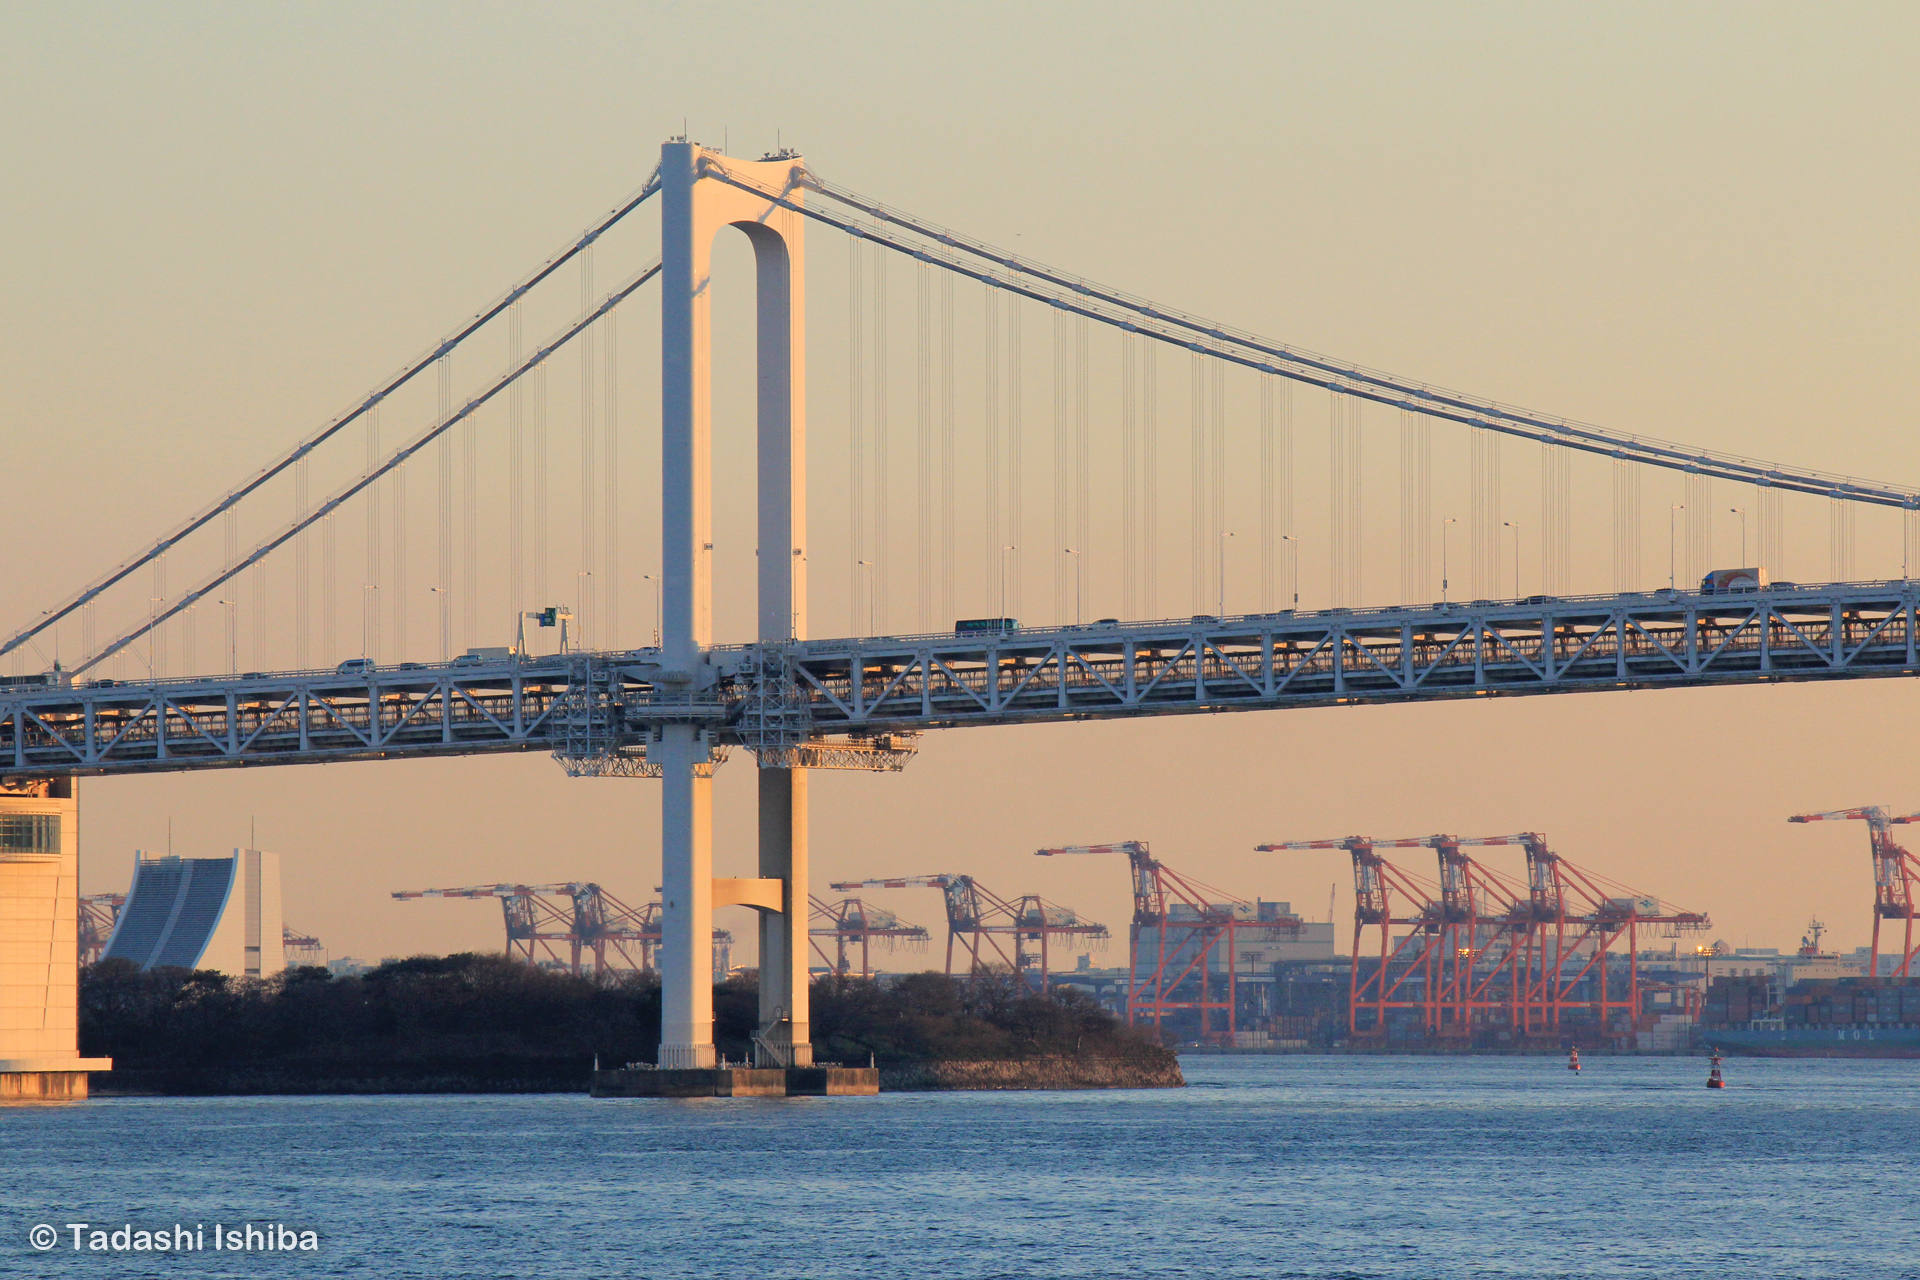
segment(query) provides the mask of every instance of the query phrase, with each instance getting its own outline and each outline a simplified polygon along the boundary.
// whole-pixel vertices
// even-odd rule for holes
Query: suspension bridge
[[[1032,261],[836,186],[786,150],[748,162],[676,139],[638,192],[339,417],[0,643],[0,790],[82,775],[530,751],[549,752],[573,776],[657,778],[662,783],[664,1067],[713,1066],[708,952],[714,908],[741,904],[759,911],[763,1065],[808,1064],[808,770],[901,770],[932,728],[1433,699],[1904,675],[1920,672],[1920,600],[1907,569],[1920,534],[1920,491],[1620,432],[1424,384],[1260,337]],[[755,584],[747,633],[723,641],[716,626],[716,514],[747,487],[715,481],[715,398],[752,417]],[[845,467],[808,470],[807,230],[838,235],[848,264],[825,300],[843,322],[845,384],[830,427]],[[629,497],[620,333],[647,322],[634,299],[649,284],[659,292],[658,361],[639,380],[659,395],[656,500]],[[754,756],[759,784],[759,876],[712,877],[710,779],[734,748]],[[732,226],[753,251],[752,376],[715,376],[715,237]],[[811,638],[809,578],[825,569],[825,597],[849,619],[844,638]],[[553,495],[574,497],[578,548],[554,548]],[[658,509],[658,545],[640,548],[626,510]],[[1866,519],[1878,573],[1858,574],[1858,517]],[[1715,574],[1733,517],[1740,574]],[[632,628],[633,597],[650,595],[652,636]],[[829,521],[809,529],[809,489],[829,495]],[[544,655],[526,644],[529,623],[562,639]],[[633,259],[603,293],[594,280],[624,253]],[[659,253],[634,215],[657,207]],[[1647,548],[1665,536],[1665,573],[1649,572]],[[1800,584],[1779,581],[1786,563],[1818,565]],[[578,437],[557,442],[550,420],[571,416]],[[1397,593],[1377,566],[1397,551]],[[578,467],[578,487],[554,481],[563,461]],[[1323,405],[1325,434],[1300,428]],[[576,386],[549,376],[575,363]]]

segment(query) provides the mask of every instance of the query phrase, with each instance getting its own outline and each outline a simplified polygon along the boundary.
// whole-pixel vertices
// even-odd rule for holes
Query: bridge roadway
[[[669,723],[700,725],[716,757],[735,744],[788,767],[900,768],[911,755],[914,734],[932,728],[1471,697],[1920,674],[1920,583],[1899,581],[1772,587],[1761,592],[1717,595],[1681,591],[1084,625],[1031,630],[806,641],[711,648],[696,671],[665,669],[660,651],[590,652],[503,661],[382,668],[370,674],[305,671],[118,683],[0,685],[0,777],[118,773],[545,750],[579,773],[646,775],[645,744]]]

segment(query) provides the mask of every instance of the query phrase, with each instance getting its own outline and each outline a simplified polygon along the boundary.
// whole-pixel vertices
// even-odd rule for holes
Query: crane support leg
[[[762,1066],[804,1066],[812,1063],[809,1023],[809,952],[807,880],[807,825],[808,781],[805,769],[761,769],[758,774],[759,810],[759,876],[784,883],[782,912],[761,912],[759,918],[760,943],[759,1012],[767,1049],[756,1049],[757,1055],[783,1059],[756,1063]]]

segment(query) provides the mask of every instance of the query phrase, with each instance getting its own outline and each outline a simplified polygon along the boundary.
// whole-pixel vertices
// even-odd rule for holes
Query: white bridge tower
[[[731,172],[793,204],[801,200],[802,161],[786,152],[759,162],[740,162],[683,140],[662,148],[663,684],[697,696],[718,678],[712,665],[711,250],[722,228],[739,227],[754,246],[757,277],[758,641],[779,646],[806,634],[804,227],[801,214],[721,178]],[[663,1023],[658,1065],[668,1069],[715,1066],[709,952],[712,909],[717,905],[749,905],[760,911],[760,1009],[762,1066],[808,1065],[812,1059],[808,1016],[807,777],[805,768],[763,767],[759,771],[759,879],[713,880],[711,802],[713,743],[698,723],[664,723],[648,752],[662,767],[663,945]]]

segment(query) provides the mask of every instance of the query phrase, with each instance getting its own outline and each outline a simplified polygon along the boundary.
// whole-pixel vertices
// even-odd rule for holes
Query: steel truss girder
[[[809,698],[809,721],[816,730],[875,731],[1429,699],[1918,674],[1915,585],[1901,582],[1725,595],[1672,593],[1230,618],[893,640],[815,641],[792,645],[794,678]]]
[[[477,668],[438,667],[354,677],[312,672],[47,690],[0,700],[0,774],[97,774],[552,749],[557,742],[553,714],[567,691],[567,672],[559,666],[500,664]]]
[[[1735,595],[1668,593],[1102,625],[981,635],[806,641],[710,649],[698,673],[663,672],[657,652],[600,653],[461,667],[439,665],[356,676],[311,672],[84,687],[16,685],[0,691],[0,777],[117,773],[539,750],[568,753],[581,773],[645,776],[644,743],[665,723],[699,724],[716,747],[746,744],[766,767],[898,769],[911,757],[916,733],[933,728],[1454,698],[1920,674],[1917,584],[1893,582],[1778,589]]]

